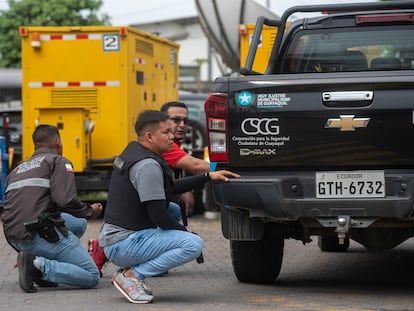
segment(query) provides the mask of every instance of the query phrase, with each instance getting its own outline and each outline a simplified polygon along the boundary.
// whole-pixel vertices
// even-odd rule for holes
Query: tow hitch
[[[337,217],[337,228],[336,226],[335,232],[337,232],[339,241],[339,244],[343,245],[344,243],[344,239],[345,239],[350,227],[350,220],[351,222],[350,216],[347,216],[341,215]]]

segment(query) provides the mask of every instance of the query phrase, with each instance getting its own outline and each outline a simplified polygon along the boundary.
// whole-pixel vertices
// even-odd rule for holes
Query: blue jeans
[[[66,228],[74,234],[80,239],[82,237],[86,230],[87,224],[87,220],[84,218],[79,218],[75,217],[70,214],[66,213],[61,213],[61,217],[65,220],[65,224]]]
[[[100,277],[99,272],[93,260],[85,248],[81,245],[80,238],[85,233],[87,221],[83,218],[77,218],[69,214],[62,213],[62,218],[65,220],[65,224],[69,231],[69,236],[64,236],[57,228],[56,230],[60,239],[57,243],[51,243],[42,238],[37,233],[31,242],[27,243],[12,243],[16,248],[22,251],[30,252],[36,254],[44,280],[62,284],[85,288],[92,288],[98,285]]]
[[[178,221],[180,221],[182,218],[181,209],[180,205],[176,203],[171,201],[170,203],[169,201],[168,212]]]
[[[191,261],[197,258],[201,253],[203,245],[202,239],[198,236],[189,232],[178,230],[163,230],[158,227],[153,229],[147,229],[138,231],[132,234],[125,239],[109,246],[104,247],[105,256],[113,263],[121,267],[129,267],[138,279],[143,279],[147,277],[163,274],[170,269]]]

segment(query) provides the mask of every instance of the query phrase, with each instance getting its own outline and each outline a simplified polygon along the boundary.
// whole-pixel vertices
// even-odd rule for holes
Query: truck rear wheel
[[[348,250],[350,242],[349,243],[349,238],[345,238],[343,244],[339,244],[339,240],[338,237],[334,236],[319,236],[318,239],[318,245],[321,250],[321,251],[332,252],[345,252]]]
[[[280,273],[283,255],[284,243],[283,237],[274,237],[264,236],[261,240],[255,241],[237,241],[231,240],[230,242],[232,262],[234,271],[237,278],[240,282],[263,284],[273,283]]]

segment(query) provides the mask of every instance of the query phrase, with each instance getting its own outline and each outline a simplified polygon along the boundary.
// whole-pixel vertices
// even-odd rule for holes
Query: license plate
[[[385,180],[383,171],[338,171],[334,172],[316,172],[316,198],[366,198],[385,197]]]

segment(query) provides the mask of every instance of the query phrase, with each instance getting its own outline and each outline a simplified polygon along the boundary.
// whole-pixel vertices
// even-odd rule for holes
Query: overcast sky
[[[152,0],[148,1],[144,0],[104,0],[104,4],[101,11],[108,14],[112,18],[111,23],[116,26],[121,25],[126,25],[134,23],[144,23],[157,20],[163,20],[189,16],[193,16],[197,14],[194,0]],[[374,0],[254,0],[265,6],[269,4],[272,11],[280,16],[287,8],[295,5],[314,4],[348,2],[366,2]],[[0,10],[7,9],[7,0],[0,0]],[[205,2],[210,0],[201,0]]]

